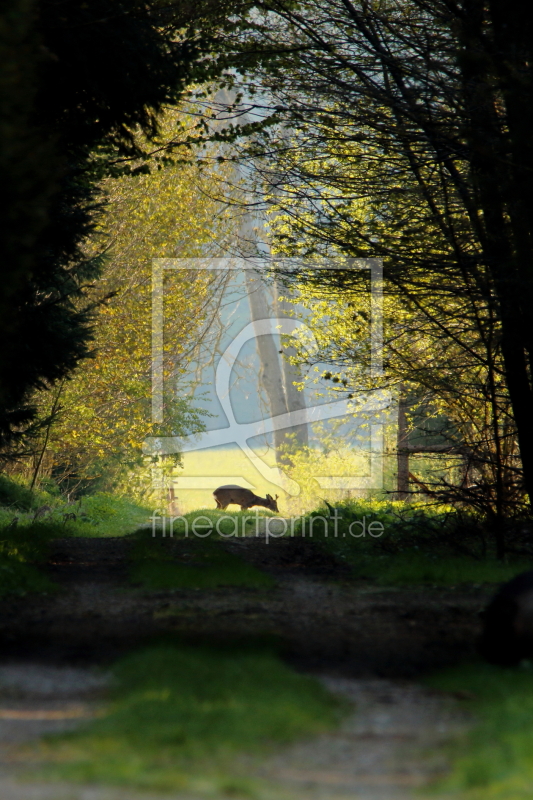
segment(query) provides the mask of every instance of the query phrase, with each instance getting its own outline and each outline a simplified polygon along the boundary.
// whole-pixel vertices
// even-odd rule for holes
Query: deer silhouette
[[[241,506],[241,510],[246,510],[254,506],[261,506],[275,512],[280,512],[277,504],[278,494],[274,498],[268,493],[264,499],[258,496],[248,489],[235,485],[225,485],[216,489],[213,493],[218,509],[225,510],[229,504],[236,504]]]

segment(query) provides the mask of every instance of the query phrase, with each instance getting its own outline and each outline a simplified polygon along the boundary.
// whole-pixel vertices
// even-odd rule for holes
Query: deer
[[[229,504],[236,504],[241,506],[241,511],[247,510],[253,506],[261,506],[275,512],[280,512],[277,504],[278,494],[274,498],[268,493],[264,499],[254,494],[251,490],[235,485],[225,485],[216,489],[213,493],[218,509],[225,510]]]

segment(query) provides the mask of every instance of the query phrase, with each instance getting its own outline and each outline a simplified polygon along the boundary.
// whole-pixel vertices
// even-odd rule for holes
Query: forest
[[[528,7],[516,0],[200,0],[193,4],[178,0],[3,0],[0,16],[0,171],[5,202],[0,221],[0,644],[0,796],[9,798],[117,800],[122,797],[336,799],[389,800],[419,796],[521,800],[533,790],[533,330],[528,309],[533,306],[533,31]]]

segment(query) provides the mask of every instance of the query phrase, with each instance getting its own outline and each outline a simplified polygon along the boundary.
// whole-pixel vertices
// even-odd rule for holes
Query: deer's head
[[[279,496],[277,494],[274,499],[270,494],[267,494],[266,497],[267,504],[265,507],[272,511],[277,512],[279,513],[279,509],[277,504],[277,500]]]

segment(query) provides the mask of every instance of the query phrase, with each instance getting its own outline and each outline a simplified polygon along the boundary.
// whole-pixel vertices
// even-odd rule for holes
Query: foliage
[[[151,531],[136,535],[136,543],[131,554],[132,562],[129,574],[131,582],[150,590],[187,588],[204,589],[232,586],[239,586],[251,588],[269,588],[276,584],[272,578],[236,556],[224,550],[220,542],[210,540],[192,539],[187,543],[186,552],[182,547],[176,548],[171,541],[152,537]]]
[[[506,669],[480,664],[458,666],[429,678],[429,684],[438,689],[459,694],[464,698],[468,708],[475,713],[479,720],[477,726],[449,748],[452,759],[452,770],[450,776],[440,782],[436,788],[447,791],[466,800],[476,800],[489,797],[495,800],[525,800],[530,797],[533,785],[533,729],[531,723],[533,712],[533,697],[531,665],[526,663],[519,669]]]
[[[214,648],[167,644],[129,655],[114,666],[115,684],[112,703],[105,716],[76,733],[48,740],[39,747],[39,755],[48,762],[47,775],[72,780],[121,784],[163,790],[186,789],[209,793],[219,790],[228,793],[237,786],[248,788],[232,758],[239,752],[257,753],[299,737],[321,733],[335,725],[342,712],[342,705],[312,678],[298,675],[267,650],[253,647]]]
[[[25,542],[25,552],[34,538],[37,549],[32,556],[39,560],[42,554],[39,547],[50,539],[66,536],[118,536],[128,534],[137,529],[148,524],[150,510],[125,497],[103,493],[96,493],[82,498],[76,502],[68,502],[58,491],[56,486],[49,482],[47,489],[29,491],[25,485],[2,476],[0,480],[0,490],[2,501],[0,508],[0,532],[8,541]]]
[[[196,165],[166,165],[149,174],[128,175],[103,181],[102,188],[107,197],[106,214],[85,246],[88,259],[100,250],[102,241],[107,242],[106,262],[98,286],[98,298],[109,298],[98,310],[93,329],[94,354],[59,389],[57,400],[45,391],[37,398],[42,416],[47,417],[54,402],[58,408],[50,430],[39,438],[46,451],[39,471],[53,474],[66,488],[94,484],[100,489],[112,489],[128,470],[143,464],[142,444],[148,435],[183,435],[204,430],[201,416],[184,396],[177,397],[177,383],[197,351],[210,325],[223,277],[212,272],[189,270],[165,270],[163,279],[164,309],[163,373],[165,382],[164,413],[166,428],[152,424],[152,294],[152,258],[206,256],[227,239],[229,221],[218,202],[208,196],[216,168],[200,170]],[[159,144],[168,140],[187,116],[171,110],[160,123]]]
[[[319,441],[314,446],[293,448],[290,444],[282,451],[286,454],[284,469],[289,478],[297,483],[300,489],[299,494],[293,497],[287,496],[283,504],[284,513],[295,514],[303,514],[315,508],[319,498],[324,497],[332,504],[347,502],[349,498],[363,496],[381,499],[394,490],[393,462],[388,452],[373,452],[362,446],[365,439],[370,439],[369,422],[360,424],[356,430],[347,434],[342,428],[343,420],[338,430],[334,424],[330,431],[325,431],[320,424],[313,424],[313,435]],[[353,481],[364,487],[365,482],[372,484],[376,475],[380,477],[382,484],[381,488],[369,488],[354,489],[350,487]],[[333,479],[346,482],[345,488],[329,488],[326,483]],[[327,486],[321,488],[322,480]]]
[[[393,381],[405,380],[421,399],[440,402],[453,411],[450,445],[467,444],[477,476],[463,496],[500,520],[526,492],[533,498],[533,450],[531,348],[529,310],[532,291],[530,188],[523,179],[533,156],[528,126],[519,109],[530,105],[533,88],[530,21],[519,2],[463,4],[415,0],[402,4],[307,0],[297,5],[274,0],[261,3],[238,57],[251,57],[252,67],[240,84],[263,117],[274,114],[265,129],[236,151],[256,171],[258,200],[272,209],[271,220],[280,253],[302,257],[379,257],[384,261],[387,290],[391,299],[387,336]],[[345,270],[300,271],[299,277],[322,291],[332,289],[327,299],[333,305],[341,292],[365,290],[367,280],[346,266]],[[356,356],[364,362],[369,350],[358,346]],[[365,325],[359,314],[354,329]],[[519,440],[522,464],[517,459]]]
[[[504,564],[497,560],[492,535],[481,518],[454,509],[450,507],[408,502],[376,500],[347,500],[329,507],[324,506],[303,517],[295,527],[295,534],[310,538],[350,569],[350,579],[386,586],[413,586],[418,585],[449,586],[503,582],[530,567],[533,556],[516,556]],[[510,541],[520,536],[516,529],[507,534]]]
[[[0,475],[0,506],[6,507],[6,506],[25,511],[31,510],[35,503],[35,496],[27,487],[11,479],[6,476]]]
[[[496,322],[488,317],[481,301],[468,307],[470,294],[465,301],[456,297],[456,289],[442,283],[438,289],[430,276],[424,286],[418,281],[415,300],[402,298],[387,281],[383,306],[385,375],[377,377],[370,374],[370,297],[359,286],[338,288],[298,281],[296,301],[308,310],[306,321],[314,336],[312,348],[308,335],[299,335],[296,358],[307,366],[307,380],[315,382],[332,396],[353,398],[354,410],[359,400],[383,389],[391,389],[395,403],[401,397],[407,406],[408,435],[404,445],[436,450],[426,454],[421,475],[425,493],[443,502],[453,501],[490,515],[496,515],[503,507],[508,514],[517,513],[524,505],[517,445],[508,396],[502,379],[501,355],[489,349],[498,337]],[[367,413],[368,422],[379,421],[375,414]],[[397,444],[392,447],[389,433],[389,451],[396,451]],[[415,470],[420,477],[420,456]]]
[[[132,171],[140,165],[131,159],[147,157],[149,147],[140,148],[135,136],[140,129],[149,143],[158,132],[158,116],[165,107],[176,103],[192,78],[194,64],[199,79],[214,69],[203,56],[229,10],[224,2],[199,2],[192,7],[174,4],[164,7],[156,0],[113,3],[113,14],[102,0],[56,2],[47,0],[10,0],[3,4],[0,22],[0,56],[3,76],[0,91],[3,122],[0,131],[0,169],[7,213],[2,217],[2,263],[8,265],[0,299],[0,338],[3,343],[0,361],[0,443],[7,458],[28,450],[21,440],[35,416],[30,394],[59,383],[89,354],[94,300],[89,291],[101,268],[101,259],[94,253],[89,259],[82,245],[99,220],[103,201],[101,177]]]

